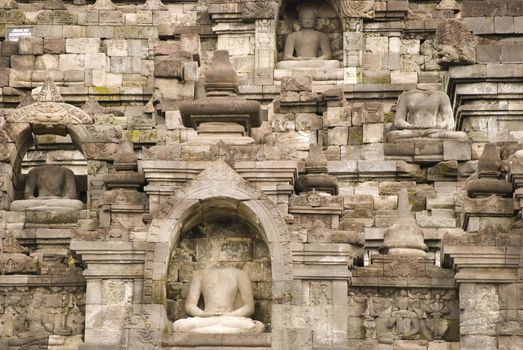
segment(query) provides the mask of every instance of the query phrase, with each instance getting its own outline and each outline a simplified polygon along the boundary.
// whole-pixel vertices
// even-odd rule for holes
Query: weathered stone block
[[[103,53],[92,53],[90,54],[86,54],[85,57],[85,68],[88,69],[99,69],[106,70],[108,57]]]
[[[371,124],[364,124],[363,127],[363,143],[376,143],[381,142],[383,141],[384,125],[381,123],[373,123]]]
[[[1,47],[1,55],[5,57],[10,57],[18,54],[18,42],[7,41],[3,41]]]
[[[392,72],[391,73],[391,83],[394,84],[417,84],[418,82],[418,73],[416,72],[408,72],[394,71]]]
[[[58,70],[59,68],[59,57],[56,55],[45,54],[40,56],[36,57],[35,62],[35,67],[33,67],[37,70]]]
[[[19,47],[19,54],[22,55],[40,55],[44,53],[44,49],[43,46],[44,46],[42,38],[34,37],[22,37],[24,38],[20,38],[18,43]]]
[[[100,25],[90,25],[86,27],[86,36],[92,38],[102,38],[109,39],[114,37],[114,27],[112,26]]]
[[[78,54],[95,53],[100,52],[100,46],[101,40],[98,38],[70,38],[66,40],[66,53]]]
[[[186,81],[191,81],[195,82],[198,81],[199,73],[198,63],[196,62],[184,62],[183,65],[183,79]]]
[[[487,34],[495,32],[494,21],[493,17],[468,17],[464,18],[464,22],[469,29],[475,34]]]
[[[168,56],[166,57],[156,57],[154,65],[154,73],[156,77],[167,78],[182,78],[183,72],[183,61],[179,59]]]
[[[85,57],[84,55],[76,54],[62,54],[58,57],[60,57],[60,69],[63,71],[67,70],[84,69],[85,65]]]
[[[69,82],[79,82],[84,81],[85,76],[84,75],[84,70],[65,70],[67,71],[63,71],[64,75],[64,81]]]
[[[124,16],[123,18],[123,13],[120,11],[107,11],[103,10],[105,11],[99,11],[99,23],[102,24],[123,24]]]
[[[348,141],[348,128],[346,127],[335,127],[333,128],[328,130],[328,133],[329,145],[347,145]]]
[[[517,16],[519,17],[514,17],[514,25],[515,33],[523,33],[523,16]]]
[[[444,160],[456,160],[465,161],[471,159],[471,148],[468,142],[451,141],[443,141],[443,152]]]
[[[349,145],[359,145],[363,144],[363,128],[360,126],[351,126],[353,127],[349,127],[349,136],[348,134],[349,140]],[[353,119],[353,124],[354,122],[354,117]]]
[[[199,34],[194,33],[190,34],[188,33],[186,34],[181,34],[180,37],[181,50],[188,52],[192,55],[193,59],[197,60],[197,62],[200,58],[201,54],[200,39]]]
[[[29,70],[29,71],[34,69],[35,61],[35,56],[31,55],[15,55],[11,57],[11,67],[16,70]]]
[[[14,87],[27,88],[31,87],[31,70],[25,70],[10,69],[9,76],[9,78],[10,86]]]
[[[8,68],[0,68],[0,87],[5,87],[9,86],[9,77],[10,69]]]
[[[61,38],[44,38],[44,53],[54,54],[58,54],[65,53],[65,39]]]
[[[504,63],[515,63],[522,62],[523,60],[523,45],[502,45],[501,50],[501,62]]]
[[[116,73],[127,73],[132,71],[133,69],[133,62],[131,57],[122,57],[116,56],[110,58],[110,68],[111,72]]]
[[[63,37],[66,38],[85,38],[86,36],[86,28],[85,26],[77,25],[64,25],[63,30]]]
[[[502,16],[506,14],[506,2],[501,3],[495,0],[465,0],[463,3],[463,9],[462,9],[464,17],[474,17],[497,16]]]
[[[106,50],[107,56],[120,56],[124,57],[129,55],[129,48],[128,41],[126,40],[120,39],[116,39],[114,40],[107,40],[104,42],[106,46]]]
[[[322,130],[323,122],[321,118],[315,114],[311,113],[297,113],[295,120],[295,127],[297,131],[314,130]]]
[[[503,17],[495,17],[494,20],[495,32],[501,34],[510,33],[514,33],[514,18],[512,17],[505,16]]]
[[[478,45],[476,48],[476,54],[478,63],[495,62],[500,62],[501,56],[501,46],[499,45]]]

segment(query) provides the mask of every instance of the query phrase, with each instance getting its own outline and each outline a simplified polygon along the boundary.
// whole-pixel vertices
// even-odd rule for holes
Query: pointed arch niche
[[[253,287],[257,309],[254,318],[271,325],[273,333],[283,323],[278,321],[282,312],[275,312],[292,280],[292,271],[288,232],[284,221],[276,206],[260,191],[246,181],[222,160],[216,160],[193,180],[167,200],[160,209],[151,224],[147,239],[149,245],[145,263],[144,300],[145,304],[158,304],[167,305],[166,310],[169,321],[185,317],[183,313],[184,284],[190,282],[193,271],[217,262],[243,269],[249,273]]]

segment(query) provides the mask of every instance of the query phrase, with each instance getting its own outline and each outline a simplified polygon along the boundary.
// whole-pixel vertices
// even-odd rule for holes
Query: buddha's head
[[[316,23],[318,16],[318,10],[316,5],[312,3],[306,2],[307,3],[299,4],[297,8],[299,20],[302,28],[308,29],[313,28]]]

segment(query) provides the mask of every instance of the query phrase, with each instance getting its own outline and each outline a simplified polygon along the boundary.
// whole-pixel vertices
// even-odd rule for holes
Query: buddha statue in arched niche
[[[331,37],[342,36],[331,33],[338,32],[339,22],[335,15],[335,12],[328,4],[321,1],[308,1],[295,4],[288,4],[283,18],[280,22],[279,29],[279,35],[286,34],[284,38],[283,51],[280,55],[281,60],[276,65],[276,69],[307,70],[341,68],[340,60],[332,59],[339,55],[341,48],[339,43]],[[297,24],[297,28],[293,27]]]
[[[75,175],[73,171],[67,168],[52,164],[46,164],[32,169],[27,173],[24,191],[24,199],[13,201],[10,206],[10,210],[15,211],[60,211],[81,210],[83,207],[83,203],[77,199],[77,193]]]

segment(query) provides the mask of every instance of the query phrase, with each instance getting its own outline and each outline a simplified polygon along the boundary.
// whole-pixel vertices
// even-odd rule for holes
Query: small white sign
[[[20,37],[29,37],[33,35],[34,28],[31,26],[10,26],[5,28],[6,33],[5,34],[6,40],[9,41],[18,42]]]

